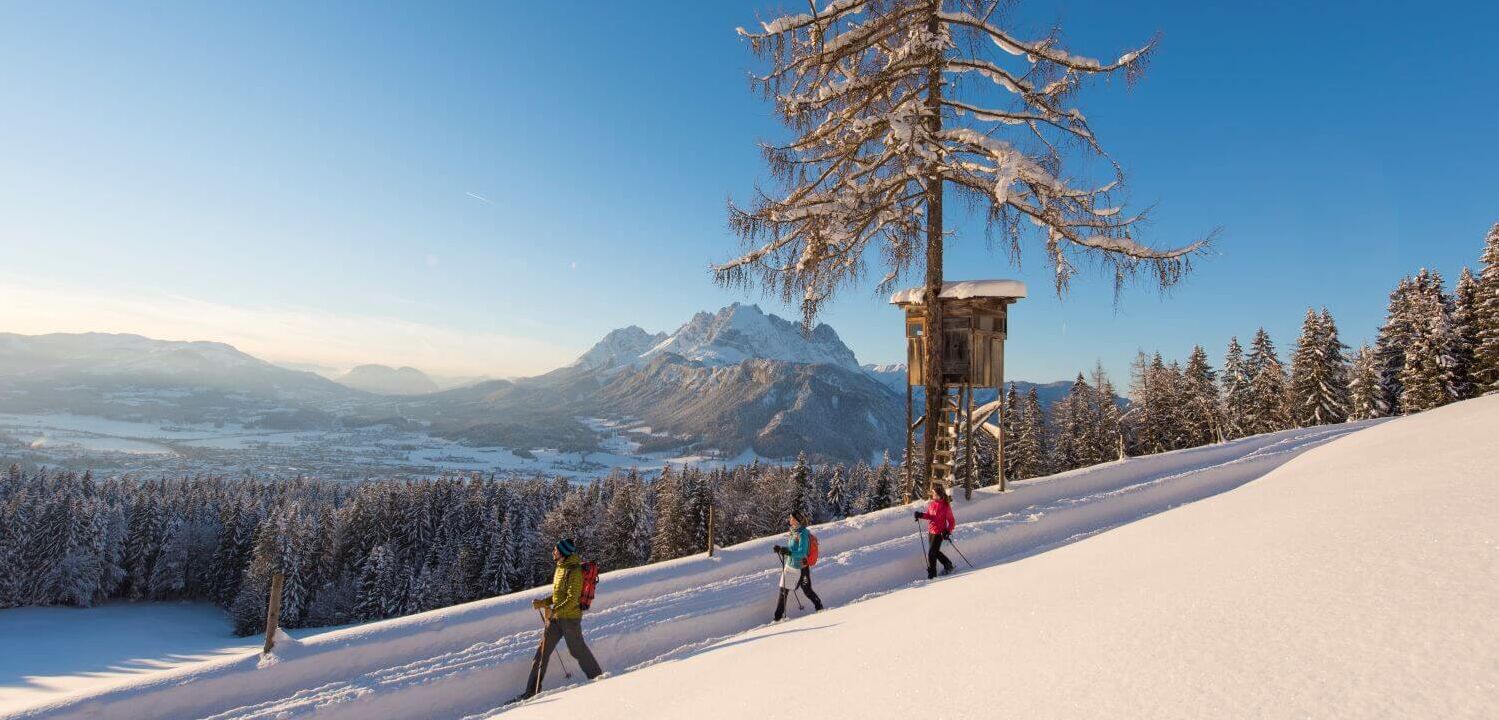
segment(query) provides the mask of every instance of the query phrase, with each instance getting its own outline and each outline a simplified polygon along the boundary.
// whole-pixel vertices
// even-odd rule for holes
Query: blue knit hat
[[[565,538],[560,540],[556,543],[555,548],[564,557],[572,555],[576,550],[574,542],[569,538]]]

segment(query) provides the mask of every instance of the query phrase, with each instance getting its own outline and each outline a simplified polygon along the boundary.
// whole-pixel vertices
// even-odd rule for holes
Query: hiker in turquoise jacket
[[[541,611],[545,620],[543,640],[535,655],[525,691],[518,699],[526,699],[539,692],[547,667],[550,655],[554,650],[559,639],[565,640],[569,652],[577,661],[587,677],[592,680],[603,672],[584,640],[581,629],[583,577],[580,558],[576,555],[576,547],[571,539],[563,539],[554,546],[553,557],[556,564],[551,597],[533,601],[533,607]]]
[[[786,600],[790,591],[797,588],[812,602],[816,611],[823,610],[823,605],[819,597],[812,589],[810,569],[806,562],[811,546],[810,532],[806,527],[806,517],[799,511],[793,511],[788,519],[791,538],[787,546],[775,546],[774,551],[783,558],[779,597],[773,621],[779,621],[784,617]]]

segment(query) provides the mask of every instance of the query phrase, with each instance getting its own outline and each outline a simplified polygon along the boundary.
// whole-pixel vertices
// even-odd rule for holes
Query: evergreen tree
[[[1222,413],[1224,436],[1228,439],[1235,439],[1250,434],[1247,429],[1253,410],[1251,388],[1252,375],[1244,356],[1243,351],[1236,337],[1231,337],[1226,353],[1221,379],[1223,408]]]
[[[1261,327],[1255,335],[1246,364],[1252,376],[1249,403],[1252,414],[1245,418],[1247,434],[1262,434],[1286,429],[1292,426],[1289,404],[1288,386],[1284,367],[1276,354],[1273,342],[1265,330]]]
[[[1375,346],[1376,365],[1379,372],[1379,387],[1378,404],[1381,415],[1396,415],[1403,412],[1400,402],[1402,393],[1401,376],[1405,364],[1405,353],[1412,340],[1414,323],[1411,299],[1414,292],[1411,277],[1401,278],[1396,288],[1389,297],[1386,319],[1379,331]]]
[[[1416,280],[1406,306],[1410,324],[1410,343],[1405,349],[1402,368],[1399,377],[1401,386],[1400,405],[1404,413],[1415,413],[1441,406],[1458,398],[1455,350],[1459,341],[1452,328],[1450,309],[1441,287],[1441,277],[1423,270]]]
[[[677,476],[667,464],[653,483],[654,493],[655,522],[651,545],[651,562],[657,562],[675,558],[677,549],[686,544],[683,534],[684,524],[681,511],[681,492]]]
[[[1495,223],[1489,231],[1480,260],[1482,268],[1478,277],[1474,312],[1475,336],[1473,380],[1477,392],[1499,390],[1499,223]]]
[[[889,452],[886,451],[879,466],[874,469],[868,493],[862,505],[862,512],[871,512],[887,508],[896,504],[897,496],[895,485],[895,472],[890,462]]]
[[[1221,404],[1219,400],[1215,373],[1209,363],[1207,354],[1202,346],[1198,345],[1193,348],[1183,373],[1181,413],[1187,447],[1192,447],[1210,444],[1221,439],[1221,422],[1219,415]]]
[[[1384,417],[1381,401],[1380,374],[1374,350],[1365,344],[1355,354],[1350,374],[1350,420],[1360,420]]]
[[[1302,333],[1292,357],[1291,385],[1292,419],[1300,427],[1344,422],[1348,415],[1348,389],[1345,347],[1340,341],[1331,315],[1324,309],[1320,316],[1309,308],[1304,320]]]
[[[643,553],[638,540],[643,535],[649,537],[643,488],[638,479],[624,481],[616,490],[610,501],[603,518],[603,526],[599,534],[600,551],[599,560],[601,566],[605,571],[632,567],[648,561],[649,547]]]
[[[1095,426],[1092,439],[1093,447],[1090,457],[1095,462],[1105,462],[1120,459],[1118,447],[1121,435],[1121,412],[1115,401],[1117,393],[1100,360],[1095,366],[1092,377],[1092,414]]]
[[[852,507],[852,498],[848,481],[844,474],[841,466],[834,466],[829,480],[825,506],[832,519],[840,519],[848,516]]]
[[[789,476],[789,510],[797,510],[810,519],[818,516],[818,492],[808,464],[805,452],[800,452]],[[784,523],[785,517],[780,519]]]
[[[1472,398],[1478,394],[1476,351],[1480,343],[1479,303],[1480,289],[1477,281],[1469,268],[1464,267],[1455,290],[1452,318],[1452,330],[1455,339],[1454,356],[1455,363],[1454,374],[1457,393],[1460,399]]]
[[[1002,471],[1008,479],[1017,477],[1015,470],[1015,441],[1020,431],[1022,409],[1021,400],[1016,384],[1011,381],[1006,392],[1001,425],[1003,432],[1003,466]]]
[[[1044,475],[1047,469],[1046,460],[1049,450],[1045,443],[1045,414],[1036,389],[1033,385],[1027,394],[1020,413],[1020,419],[1013,447],[1012,479],[1021,480]]]

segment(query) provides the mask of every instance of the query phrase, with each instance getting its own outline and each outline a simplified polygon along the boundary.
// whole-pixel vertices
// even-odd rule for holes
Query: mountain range
[[[30,336],[0,333],[0,413],[68,413],[134,420],[233,423],[282,429],[312,430],[380,424],[414,429],[466,445],[506,447],[521,454],[544,448],[582,454],[627,448],[633,453],[667,453],[675,457],[786,459],[803,452],[816,461],[871,460],[903,446],[905,365],[862,366],[832,327],[821,323],[805,334],[798,324],[764,312],[758,306],[734,303],[713,313],[699,312],[671,333],[652,333],[635,326],[613,330],[571,364],[536,377],[486,381],[445,389],[417,368],[362,365],[335,379],[273,365],[221,343],[164,341],[137,336],[95,333]],[[1036,385],[1046,405],[1066,392],[1069,382]],[[1017,382],[1024,393],[1032,384]]]

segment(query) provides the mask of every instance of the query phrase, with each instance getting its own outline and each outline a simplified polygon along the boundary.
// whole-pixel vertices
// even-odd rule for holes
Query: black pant
[[[583,639],[580,620],[562,619],[553,619],[547,624],[542,644],[535,655],[525,691],[522,697],[528,698],[539,692],[549,661],[550,656],[556,647],[559,638],[565,640],[570,654],[577,660],[580,667],[590,680],[596,677],[603,672]]]
[[[941,552],[941,544],[949,536],[945,533],[928,535],[929,545],[927,570],[929,579],[936,577],[936,566],[939,561],[946,572],[950,572],[955,565]]]
[[[812,602],[816,610],[823,610],[823,605],[819,596],[815,593],[812,587],[809,567],[803,567],[800,571],[799,579],[796,587]],[[786,600],[789,592],[785,589],[780,589],[779,597],[774,619],[778,621],[784,617]]]

